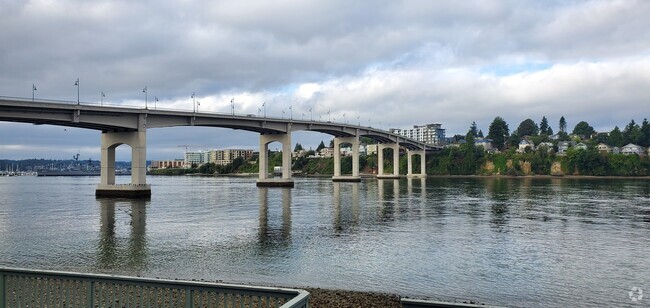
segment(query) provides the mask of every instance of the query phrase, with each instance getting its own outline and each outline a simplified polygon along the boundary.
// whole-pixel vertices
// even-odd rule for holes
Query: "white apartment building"
[[[193,164],[194,165],[199,166],[203,164],[208,163],[209,159],[209,152],[205,151],[197,151],[195,152],[185,152],[184,163],[185,168],[191,168]]]
[[[444,145],[445,135],[446,130],[441,128],[442,124],[433,123],[431,124],[419,125],[415,125],[410,129],[389,129],[390,132],[409,138],[432,145]]]

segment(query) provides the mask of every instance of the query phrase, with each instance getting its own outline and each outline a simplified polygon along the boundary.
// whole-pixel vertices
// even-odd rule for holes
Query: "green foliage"
[[[316,149],[316,152],[321,152],[319,151],[326,147],[323,141],[322,140]]]
[[[531,119],[526,119],[520,123],[516,131],[517,135],[522,136],[531,136],[538,135],[539,133],[539,129],[536,123]]]
[[[549,126],[547,118],[544,115],[541,121],[539,129],[539,133],[543,135],[547,135],[548,136],[553,135],[553,131],[551,127]]]
[[[507,124],[503,118],[497,116],[490,125],[489,130],[487,137],[488,139],[492,139],[494,145],[497,149],[502,150],[505,148],[506,141],[509,136],[509,129]]]
[[[296,143],[295,147],[294,148],[293,152],[297,152],[301,150],[303,150],[303,146],[299,143]]]
[[[575,126],[573,130],[573,134],[586,137],[586,138],[590,138],[591,136],[595,131],[593,127],[589,125],[586,121],[581,121]]]
[[[559,133],[567,133],[567,123],[564,117],[565,116],[562,116],[559,121]]]
[[[636,124],[634,120],[631,120],[629,124],[627,125],[622,133],[625,145],[631,143],[639,145],[642,143],[645,143],[643,139],[644,139],[644,135],[642,131],[640,125]]]

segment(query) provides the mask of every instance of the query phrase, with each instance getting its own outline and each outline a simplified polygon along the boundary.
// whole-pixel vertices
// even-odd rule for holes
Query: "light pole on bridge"
[[[77,87],[77,103],[79,106],[80,102],[80,81],[78,77],[77,80],[76,80],[74,85]]]
[[[290,120],[292,120],[292,105],[290,105],[288,109],[289,109],[290,113]]]
[[[100,106],[103,106],[103,100],[106,95],[105,94],[102,90],[101,92],[100,97]]]
[[[157,102],[159,101],[156,95],[154,102],[154,109],[157,109]]]
[[[231,113],[234,117],[234,98],[232,98],[231,101]]]
[[[148,109],[148,101],[147,97],[148,93],[147,86],[145,86],[142,92],[145,93],[145,109]]]
[[[32,102],[34,102],[35,98],[35,91],[37,91],[37,87],[36,89],[35,84],[33,84],[32,87]]]
[[[196,113],[196,102],[195,93],[192,93],[191,97],[193,100],[193,112]]]
[[[263,107],[264,117],[265,119],[266,117],[266,111],[265,102],[263,102],[262,107]]]

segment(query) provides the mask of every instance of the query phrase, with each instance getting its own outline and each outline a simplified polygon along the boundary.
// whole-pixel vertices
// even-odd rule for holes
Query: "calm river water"
[[[94,198],[97,177],[0,177],[0,266],[135,275],[154,277],[329,288],[387,292],[414,297],[426,297],[443,300],[473,300],[495,305],[536,307],[633,306],[650,306],[650,295],[634,303],[628,293],[634,287],[650,292],[650,180],[464,178],[413,180],[387,180],[365,179],[360,183],[332,183],[330,179],[298,178],[294,189],[256,188],[254,178],[180,177],[150,177],[153,193],[150,202]]]

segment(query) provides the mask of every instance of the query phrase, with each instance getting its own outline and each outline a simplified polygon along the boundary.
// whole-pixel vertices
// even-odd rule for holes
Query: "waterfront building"
[[[401,129],[393,128],[389,129],[390,132],[431,145],[444,145],[445,141],[445,132],[446,130],[442,128],[442,124],[432,123],[433,124],[418,125],[414,125],[413,128],[407,129]]]
[[[157,169],[176,168],[182,168],[184,165],[184,160],[182,159],[177,159],[173,160],[155,160],[151,161],[151,163],[150,167],[153,169]]]
[[[236,159],[241,157],[245,160],[250,160],[253,156],[254,150],[250,149],[225,149],[221,150],[213,150],[209,151],[208,159],[207,162],[213,163],[217,165],[226,165],[232,163]]]
[[[626,145],[620,149],[621,154],[629,155],[631,154],[644,155],[645,153],[644,148],[638,145],[630,143]]]
[[[209,152],[207,151],[197,151],[191,152],[187,151],[189,152],[185,152],[184,163],[184,167],[186,168],[190,168],[194,165],[199,166],[208,162],[209,160]]]

